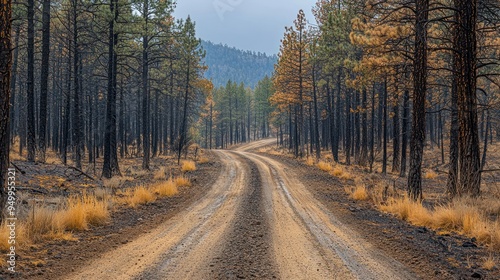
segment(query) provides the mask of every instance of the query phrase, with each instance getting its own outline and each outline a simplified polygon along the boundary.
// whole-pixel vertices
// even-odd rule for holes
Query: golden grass
[[[17,220],[15,228],[15,240],[16,244],[9,244],[9,239],[11,232],[7,225],[4,221],[0,226],[0,251],[5,252],[9,251],[11,246],[15,246],[17,247],[24,246],[30,243],[29,238],[27,226],[26,224]]]
[[[139,186],[127,192],[126,203],[130,206],[134,208],[142,204],[146,204],[150,202],[152,202],[156,199],[154,195],[150,190],[143,186]]]
[[[67,209],[63,211],[58,212],[55,220],[59,223],[58,227],[72,231],[73,230],[84,230],[88,228],[87,215],[86,206],[81,199],[76,197],[73,197],[68,199],[67,205]]]
[[[170,179],[164,182],[159,183],[154,186],[155,193],[163,197],[170,197],[175,195],[179,192],[177,186],[172,178],[170,178]]]
[[[88,228],[88,225],[92,225],[97,226],[105,224],[110,219],[110,215],[108,207],[108,203],[104,200],[100,200],[95,196],[90,196],[85,194],[81,197],[72,197],[68,199],[66,208],[55,213],[52,224],[53,232],[68,230],[72,231],[77,230],[84,230]]]
[[[106,223],[110,217],[108,206],[106,201],[97,199],[95,196],[89,196],[85,194],[81,197],[72,197],[67,200],[64,208],[57,210],[48,206],[35,206],[29,214],[26,221],[18,220],[16,224],[16,244],[27,244],[30,242],[38,242],[45,239],[52,239],[75,240],[72,234],[65,231],[77,231],[87,229],[89,225],[101,225]],[[9,229],[4,224],[0,230],[0,250],[7,250]]]
[[[183,172],[195,171],[196,169],[196,163],[194,161],[188,160],[184,160],[186,161],[182,161],[181,170]]]
[[[327,162],[323,161],[319,161],[317,164],[317,167],[321,170],[327,172],[329,172],[333,170],[333,168],[331,164]]]
[[[493,270],[496,266],[496,260],[491,254],[489,257],[484,259],[484,261],[482,265],[482,268],[486,270]]]
[[[155,172],[154,177],[155,180],[165,180],[167,178],[166,173],[166,169],[165,167],[161,167],[160,169]]]
[[[370,197],[368,192],[365,186],[357,186],[354,190],[350,195],[354,200],[364,201],[369,199]]]
[[[432,217],[430,213],[421,203],[411,200],[406,197],[402,198],[392,198],[384,205],[380,205],[379,208],[384,212],[391,213],[395,215],[399,218],[406,221],[419,226],[428,226],[432,224]]]
[[[418,226],[425,226],[443,232],[455,232],[470,237],[474,237],[480,242],[489,246],[494,250],[500,250],[500,227],[498,222],[493,222],[474,204],[478,201],[465,199],[457,200],[447,205],[439,206],[433,210],[429,210],[419,202],[415,202],[405,197],[406,198],[392,198],[385,204],[380,204],[379,207],[382,211],[393,214],[399,218]]]
[[[428,179],[435,179],[439,176],[438,175],[435,171],[431,170],[427,170],[423,176],[423,178]]]
[[[199,164],[204,164],[209,162],[209,159],[207,157],[201,156],[200,157],[198,161]]]
[[[57,230],[57,225],[55,222],[57,211],[51,208],[42,206],[40,207],[34,207],[31,212],[29,216],[27,224],[27,228],[29,233],[30,239],[36,241],[40,240],[43,236]]]
[[[314,159],[311,157],[307,157],[307,159],[305,161],[306,165],[311,166],[315,165],[314,164]]]
[[[183,175],[180,176],[174,179],[174,181],[177,187],[179,187],[190,186],[191,184],[190,180],[186,177]]]
[[[343,175],[344,171],[342,167],[341,166],[337,166],[332,170],[331,174],[334,176],[339,177]]]
[[[109,214],[108,203],[104,200],[100,200],[96,198],[98,197],[84,195],[82,201],[85,208],[86,214],[86,219],[89,224],[97,226],[106,224],[110,218],[110,212]]]

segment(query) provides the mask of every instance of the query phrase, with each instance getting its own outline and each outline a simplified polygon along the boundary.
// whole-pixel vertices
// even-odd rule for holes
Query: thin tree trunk
[[[50,0],[43,0],[42,32],[42,55],[41,72],[40,89],[39,130],[39,160],[45,163],[46,143],[46,135],[47,113],[48,82],[49,72],[50,39]]]
[[[8,184],[7,179],[10,175],[9,163],[10,141],[10,122],[9,118],[10,114],[10,91],[12,54],[11,53],[11,12],[12,14],[11,0],[0,1],[0,209],[4,210],[6,199],[6,193]],[[3,214],[0,214],[0,224],[4,219]]]
[[[383,104],[383,156],[382,169],[382,173],[385,174],[387,173],[387,152],[388,132],[388,123],[387,104],[388,92],[387,77],[384,83]]]
[[[19,46],[20,29],[20,25],[17,25],[15,33],[16,34],[14,46],[14,56],[12,66],[11,77],[10,92],[11,96],[10,101],[11,104],[9,116],[10,120],[10,133],[11,143],[13,143],[14,138],[16,134],[15,124],[16,120],[15,116],[16,110],[13,109],[16,104],[16,89],[18,72],[17,67],[18,69]]]
[[[28,151],[27,160],[33,162],[35,161],[35,147],[36,143],[35,124],[35,114],[34,79],[34,66],[35,62],[34,51],[34,38],[35,34],[34,25],[34,0],[28,0],[28,33],[27,52],[28,60],[27,65],[28,69],[27,92],[27,141]]]
[[[400,168],[400,154],[399,156],[400,150],[399,151],[400,145],[400,134],[399,113],[399,99],[396,91],[396,95],[395,100],[393,106],[393,153],[392,172],[396,173],[399,172]]]
[[[142,51],[142,110],[143,124],[142,122],[143,142],[143,157],[142,168],[149,171],[150,153],[150,125],[149,102],[149,90],[148,85],[149,71],[148,58],[149,38],[147,34],[143,34]],[[144,29],[146,33],[148,29],[149,8],[149,4],[148,0],[145,0],[143,6],[143,16],[145,21],[145,25]]]

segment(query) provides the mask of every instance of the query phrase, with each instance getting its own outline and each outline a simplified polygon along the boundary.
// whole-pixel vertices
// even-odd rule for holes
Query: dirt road
[[[415,279],[416,277],[400,263],[378,251],[357,233],[343,224],[310,193],[293,171],[276,160],[249,152],[250,149],[269,144],[275,140],[263,140],[229,151],[216,151],[224,167],[212,189],[199,201],[155,229],[103,256],[65,279],[235,279],[239,278],[278,279]]]

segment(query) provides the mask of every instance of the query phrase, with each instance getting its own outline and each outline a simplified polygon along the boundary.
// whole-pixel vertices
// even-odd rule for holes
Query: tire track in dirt
[[[219,248],[226,231],[232,222],[234,215],[233,209],[238,205],[246,178],[246,174],[242,170],[241,163],[233,160],[223,153],[217,153],[223,163],[223,168],[216,182],[210,191],[196,203],[191,206],[149,233],[143,235],[133,241],[105,254],[74,274],[65,277],[65,279],[208,279],[205,274],[210,270],[207,262]]]
[[[345,279],[417,279],[405,266],[393,259],[383,254],[374,248],[358,234],[344,225],[318,201],[314,197],[300,182],[298,178],[284,168],[279,162],[263,156],[245,152],[236,152],[248,158],[259,164],[262,169],[267,168],[270,180],[274,180],[273,200],[281,200],[281,204],[286,205],[285,211],[293,211],[295,216],[307,231],[307,233],[301,232],[316,241],[311,241],[315,248],[303,248],[311,252],[304,251],[303,257],[312,256],[319,254],[324,260],[324,265],[328,273],[328,278]],[[303,271],[293,271],[293,260],[287,259],[292,252],[288,252],[290,247],[277,249],[277,260],[281,274],[284,278],[303,279],[307,274],[307,279],[326,279],[321,275],[310,274],[310,266]],[[283,239],[282,233],[278,232],[283,226],[281,218],[273,224],[275,248],[279,246]],[[279,204],[273,203],[275,208]],[[284,275],[288,271],[290,275]],[[288,230],[285,234],[290,234]]]
[[[213,270],[208,279],[270,279],[277,278],[277,272],[275,268],[270,227],[266,212],[263,194],[264,188],[259,171],[254,163],[247,159],[244,159],[231,153],[230,155],[236,160],[243,162],[249,176],[243,196],[242,202],[236,212],[236,217],[233,223],[232,228],[224,240],[225,244],[220,254],[212,260]]]

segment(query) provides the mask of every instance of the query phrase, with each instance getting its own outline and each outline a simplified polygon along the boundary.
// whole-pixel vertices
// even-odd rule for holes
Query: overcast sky
[[[247,50],[264,52],[268,54],[276,54],[279,50],[280,41],[284,35],[284,26],[291,26],[299,10],[304,9],[308,22],[314,22],[311,9],[317,0],[177,0],[177,6],[173,15],[178,18],[186,18],[189,14],[196,23],[197,36],[205,40],[209,40],[215,43],[221,43],[241,49]]]

